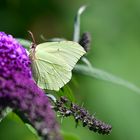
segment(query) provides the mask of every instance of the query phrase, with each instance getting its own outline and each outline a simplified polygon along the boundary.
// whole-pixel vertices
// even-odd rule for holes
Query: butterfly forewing
[[[54,90],[58,90],[70,81],[72,75],[71,71],[75,65],[82,55],[84,55],[85,52],[83,48],[77,43],[70,41],[63,41],[59,42],[50,42],[39,44],[36,49],[35,54],[35,58],[32,63],[32,65],[33,75],[35,80],[40,87],[44,89]]]

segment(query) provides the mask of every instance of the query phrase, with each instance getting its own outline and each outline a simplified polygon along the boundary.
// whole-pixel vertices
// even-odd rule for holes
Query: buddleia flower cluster
[[[5,34],[4,32],[0,32],[0,115],[2,115],[2,111],[9,107],[14,111],[19,111],[29,122],[38,132],[39,135],[45,140],[60,140],[61,138],[59,135],[59,129],[58,125],[56,121],[55,115],[52,109],[51,110],[51,105],[48,99],[48,98],[42,90],[37,87],[37,86],[32,79],[30,67],[30,63],[31,63],[25,49],[10,35]]]
[[[59,101],[58,99],[55,104],[55,107],[54,107],[57,112],[63,117],[73,116],[76,122],[76,123],[81,122],[83,125],[83,127],[87,126],[89,129],[89,130],[100,133],[101,134],[108,134],[110,133],[112,128],[111,125],[109,125],[100,120],[97,119],[92,115],[84,108],[79,106],[78,105],[73,103],[69,101],[66,97],[62,96]]]
[[[0,76],[1,76],[8,79],[14,74],[12,73],[19,72],[23,75],[27,77],[31,77],[30,63],[31,63],[28,57],[25,49],[18,43],[16,39],[15,39],[10,35],[5,34],[4,32],[0,32]]]

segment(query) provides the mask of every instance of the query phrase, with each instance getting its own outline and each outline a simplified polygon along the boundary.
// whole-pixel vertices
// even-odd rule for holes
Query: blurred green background
[[[132,82],[139,86],[140,86],[140,76],[139,78],[140,69],[140,0],[63,0],[22,0],[0,0],[0,31],[4,31],[18,37],[29,39],[29,36],[26,30],[31,30],[34,34],[37,41],[40,42],[40,34],[43,34],[46,38],[59,37],[64,37],[70,40],[72,39],[74,18],[78,8],[84,4],[88,5],[86,12],[82,15],[81,26],[81,32],[88,31],[90,32],[92,37],[91,50],[87,57],[88,57],[91,62],[94,66],[119,76]],[[67,132],[77,134],[80,140],[140,140],[140,95],[123,87],[115,85],[102,81],[96,79],[92,79],[84,76],[76,75],[75,76],[80,85],[74,90],[77,98],[81,104],[84,102],[84,106],[92,113],[96,113],[96,117],[113,125],[113,130],[111,134],[107,136],[104,136],[91,132],[85,128],[80,127],[76,128],[73,119],[64,119],[61,128]],[[0,125],[0,140],[36,140],[36,138],[26,129],[22,123],[18,123],[6,118]]]

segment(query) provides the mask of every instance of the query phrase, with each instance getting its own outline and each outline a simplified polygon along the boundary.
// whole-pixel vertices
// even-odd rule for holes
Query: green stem
[[[128,81],[114,75],[100,69],[92,67],[88,67],[84,65],[78,64],[77,64],[74,69],[74,73],[75,72],[79,74],[81,74],[94,78],[106,81],[116,84],[123,86],[133,91],[134,91],[140,95],[140,88],[134,84]]]

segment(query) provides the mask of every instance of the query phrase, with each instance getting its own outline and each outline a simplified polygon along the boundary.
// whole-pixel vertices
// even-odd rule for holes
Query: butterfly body
[[[62,41],[58,42],[48,42],[40,44],[35,47],[31,48],[30,53],[30,58],[32,62],[31,66],[32,68],[32,73],[35,80],[39,87],[43,88],[44,89],[55,90],[57,91],[67,83],[70,81],[72,74],[72,72],[71,72],[77,62],[80,58],[82,56],[86,53],[85,52],[84,50],[78,43],[70,41]]]

